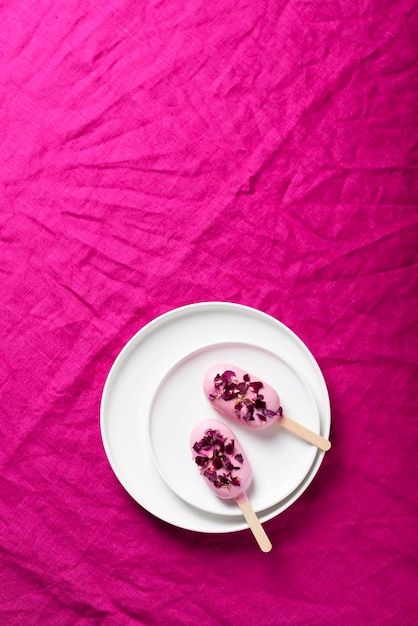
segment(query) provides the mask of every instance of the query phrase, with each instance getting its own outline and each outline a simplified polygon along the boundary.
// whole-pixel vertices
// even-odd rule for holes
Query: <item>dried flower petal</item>
[[[236,378],[236,373],[230,370],[227,370],[223,372],[222,377],[223,381],[227,382],[228,384],[231,383],[232,380]]]
[[[252,392],[257,394],[262,387],[263,389],[263,383],[259,381],[252,381],[250,384],[250,389]]]
[[[258,397],[255,400],[254,404],[255,408],[260,409],[265,409],[266,407],[266,402]]]
[[[214,459],[213,464],[214,469],[218,470],[222,468],[223,467],[223,463],[222,459],[218,457]]]
[[[203,475],[211,482],[215,482],[217,478],[217,475],[215,471],[209,468],[205,470]]]
[[[232,439],[225,447],[224,449],[226,454],[232,454],[232,453],[234,449],[235,443],[234,439]]]
[[[247,383],[243,382],[242,383],[238,383],[237,388],[239,392],[240,395],[244,396],[247,392],[249,388],[249,386]]]

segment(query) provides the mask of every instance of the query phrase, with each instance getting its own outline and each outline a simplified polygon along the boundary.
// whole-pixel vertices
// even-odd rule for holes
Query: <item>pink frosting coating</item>
[[[200,442],[205,436],[208,430],[219,431],[222,436],[227,438],[226,443],[234,442],[233,450],[226,455],[234,466],[240,468],[232,470],[231,476],[239,478],[239,485],[231,483],[225,486],[216,487],[214,482],[209,479],[204,473],[209,469],[209,475],[216,470],[217,477],[229,473],[225,468],[215,469],[212,464],[212,460],[210,457],[205,467],[199,467],[200,472],[206,483],[218,497],[225,499],[237,499],[245,493],[249,487],[252,481],[252,472],[250,464],[240,444],[232,430],[222,422],[216,419],[209,419],[197,424],[192,431],[190,438],[190,444],[194,461],[197,456],[208,456],[213,452],[209,450],[196,451],[194,448],[195,443]]]
[[[214,380],[217,375],[221,375],[226,371],[234,371],[239,381],[243,381],[244,375],[248,374],[250,377],[250,382],[258,381],[263,383],[263,387],[259,392],[263,397],[267,409],[276,413],[280,410],[280,398],[276,390],[270,385],[256,376],[234,365],[227,363],[220,363],[209,368],[204,377],[203,384],[204,392],[206,397],[214,407],[222,414],[251,428],[258,429],[263,429],[268,427],[279,419],[279,415],[267,417],[265,421],[263,421],[255,415],[260,411],[254,410],[255,420],[249,420],[243,419],[247,411],[245,404],[238,413],[236,408],[237,399],[225,400],[220,397],[216,397],[219,393],[214,384]],[[251,389],[251,384],[250,389],[245,393],[244,398],[253,399],[257,396]]]

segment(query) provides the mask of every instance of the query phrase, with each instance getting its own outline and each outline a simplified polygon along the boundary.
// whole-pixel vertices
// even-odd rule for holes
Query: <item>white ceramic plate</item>
[[[271,352],[257,346],[240,343],[226,343],[208,346],[189,355],[174,366],[163,379],[156,391],[151,408],[149,427],[151,453],[163,479],[180,498],[206,512],[221,515],[237,515],[238,511],[235,501],[220,499],[206,485],[193,461],[189,445],[190,432],[199,421],[214,418],[222,420],[231,428],[243,447],[253,471],[253,482],[247,494],[254,510],[258,512],[273,506],[285,498],[297,488],[310,470],[316,455],[316,448],[298,438],[275,423],[266,430],[258,431],[230,421],[215,410],[204,396],[202,381],[207,369],[217,363],[225,362],[237,365],[269,383],[279,391],[284,413],[315,432],[319,432],[320,424],[315,398],[303,378],[290,364]]]
[[[188,503],[177,496],[161,475],[153,461],[149,443],[149,430],[150,416],[154,414],[156,393],[164,378],[189,356],[215,344],[247,344],[274,355],[299,372],[315,398],[320,424],[320,435],[329,437],[330,421],[330,405],[326,385],[319,366],[305,344],[288,328],[274,318],[253,308],[231,303],[210,302],[189,305],[175,309],[153,320],[139,331],[125,346],[116,359],[108,375],[102,395],[100,422],[103,445],[110,464],[117,478],[129,494],[145,509],[158,518],[178,527],[203,532],[234,532],[248,527],[239,511],[234,515],[210,513]],[[282,512],[300,497],[313,479],[319,469],[324,453],[316,450],[314,459],[305,477],[289,495],[259,513],[260,522],[267,521]],[[250,371],[269,381],[263,368],[260,372],[249,366]],[[277,436],[283,434],[279,426]]]

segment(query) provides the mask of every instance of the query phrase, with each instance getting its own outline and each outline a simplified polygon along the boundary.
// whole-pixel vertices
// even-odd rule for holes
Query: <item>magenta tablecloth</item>
[[[414,0],[351,2],[224,0],[155,1],[7,0],[0,5],[1,77],[1,312],[0,623],[7,625],[137,624],[194,625],[417,624],[416,491],[417,409],[417,114],[418,89],[416,69],[417,12]],[[292,507],[265,525],[275,547],[269,555],[260,554],[248,530],[225,536],[186,531],[156,519],[131,499],[116,479],[104,453],[99,426],[100,398],[109,369],[124,344],[153,317],[187,303],[217,300],[242,303],[269,313],[296,332],[319,360],[332,398],[332,447],[311,486]]]

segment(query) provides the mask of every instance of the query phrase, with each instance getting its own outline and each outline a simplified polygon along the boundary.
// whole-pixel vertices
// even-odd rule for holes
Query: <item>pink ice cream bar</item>
[[[264,429],[276,423],[308,443],[315,446],[324,451],[330,450],[331,445],[330,441],[295,421],[283,413],[278,393],[272,386],[244,370],[236,366],[226,363],[221,363],[212,367],[206,372],[203,382],[204,392],[207,398],[216,409],[225,416],[253,429]]]
[[[253,509],[247,497],[246,492],[252,481],[252,470],[243,450],[231,429],[217,419],[209,419],[198,424],[191,433],[190,444],[194,461],[210,489],[219,497],[225,499],[234,499],[241,510],[262,552],[268,552],[272,549],[272,545]]]
[[[203,383],[205,395],[219,412],[228,417],[255,429],[263,429],[280,419],[282,412],[279,395],[273,387],[239,367],[225,363],[220,363],[210,368],[205,374]]]
[[[252,470],[243,450],[231,429],[220,421],[215,419],[211,419],[200,423],[193,430],[191,434],[190,443],[194,460],[207,484],[218,497],[226,499],[232,498],[236,499],[248,489],[252,481]]]

